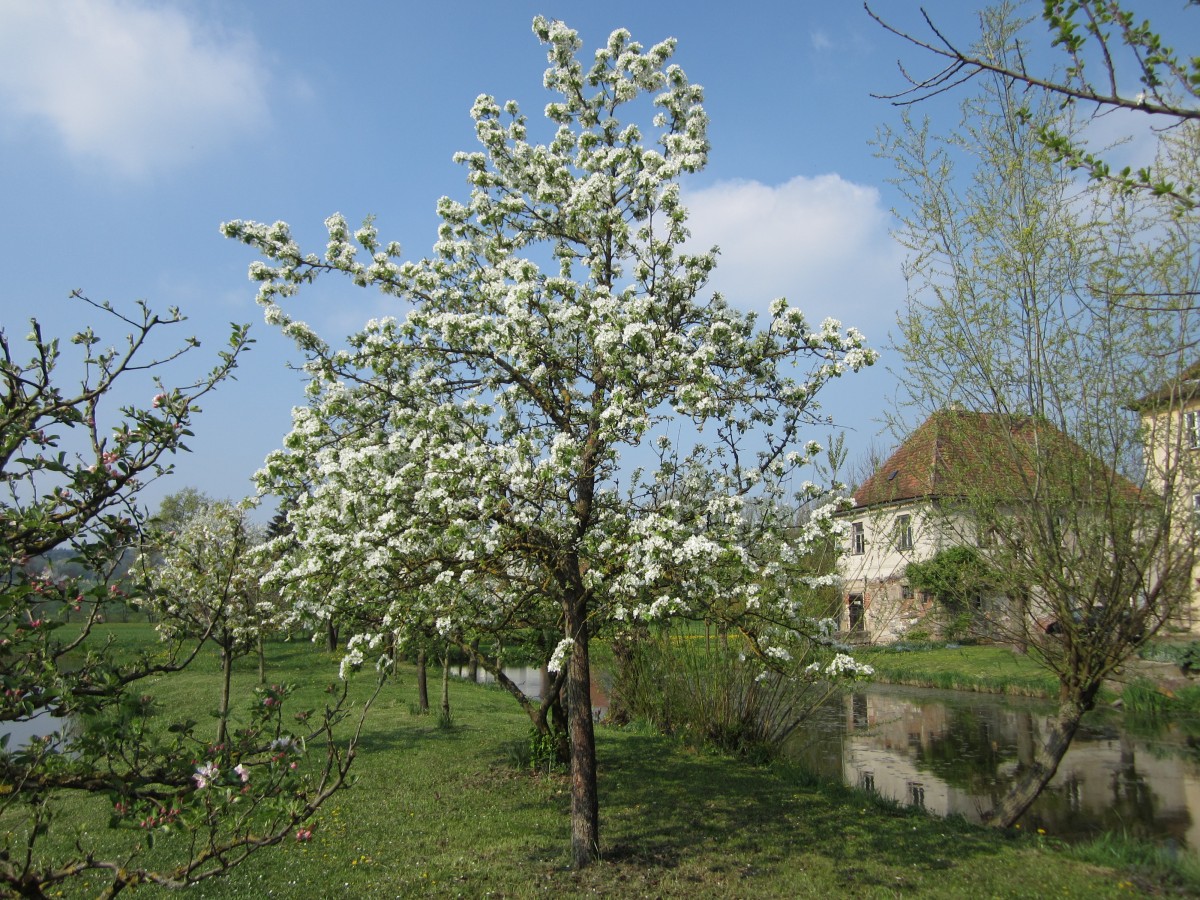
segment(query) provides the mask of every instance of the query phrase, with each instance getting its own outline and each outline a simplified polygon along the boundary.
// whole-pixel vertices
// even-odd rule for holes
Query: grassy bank
[[[882,647],[857,649],[855,657],[870,664],[876,669],[876,680],[887,683],[954,690],[963,690],[1033,697],[1057,697],[1059,683],[1030,657],[1016,654],[1005,646],[965,646],[913,649]]]
[[[398,681],[388,686],[369,720],[352,788],[334,798],[313,824],[313,839],[263,851],[225,878],[186,891],[190,897],[578,896],[883,897],[1125,897],[1175,888],[1130,869],[1118,859],[1116,868],[1077,858],[1037,837],[1003,834],[898,808],[839,786],[818,784],[787,767],[754,768],[724,757],[692,751],[652,734],[604,728],[598,730],[603,861],[580,873],[569,869],[568,782],[560,775],[531,775],[513,768],[527,734],[526,722],[511,699],[493,689],[457,681],[452,685],[453,727],[440,729],[435,718],[410,713],[415,691],[411,671],[403,670]],[[315,696],[334,671],[331,660],[304,644],[272,645],[271,678],[309,684]],[[199,669],[155,688],[172,707],[206,709],[215,668],[205,659]],[[246,660],[238,678],[253,683],[252,661]],[[137,897],[177,896],[143,886]],[[103,829],[101,819],[80,829]]]

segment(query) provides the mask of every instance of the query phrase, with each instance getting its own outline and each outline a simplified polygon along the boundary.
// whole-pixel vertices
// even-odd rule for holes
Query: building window
[[[913,537],[911,515],[902,515],[897,517],[896,524],[896,545],[898,550],[909,550],[913,549]]]
[[[1185,430],[1185,439],[1189,448],[1195,449],[1200,448],[1200,411],[1191,411],[1184,414]]]
[[[901,585],[901,598],[904,600],[912,600],[914,597],[914,592],[912,588],[909,584],[905,583]]]
[[[860,522],[852,523],[851,547],[853,554],[860,555],[865,553],[865,536],[864,523]]]

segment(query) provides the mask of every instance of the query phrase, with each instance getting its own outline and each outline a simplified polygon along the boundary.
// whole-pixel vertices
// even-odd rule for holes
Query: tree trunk
[[[449,695],[450,667],[450,646],[447,642],[444,651],[442,672],[441,695],[441,712],[443,724],[449,725],[451,713]]]
[[[1018,619],[1016,633],[1016,640],[1013,647],[1015,653],[1022,655],[1028,654],[1030,638],[1030,614],[1031,616],[1028,591],[1021,590],[1016,593],[1015,602]]]
[[[427,652],[423,646],[418,651],[416,660],[418,699],[418,708],[421,713],[427,713],[429,709],[429,703],[427,679]]]
[[[470,642],[469,665],[469,678],[472,683],[477,682],[478,678],[479,658],[479,650],[480,642],[479,638],[475,638]]]
[[[599,850],[599,826],[596,757],[590,692],[589,637],[585,603],[575,597],[566,602],[567,633],[575,640],[568,666],[568,711],[572,790],[571,814],[573,862],[576,868],[584,868],[597,857]]]
[[[335,652],[338,648],[339,639],[338,628],[332,619],[327,623],[327,648],[330,653]]]
[[[1034,749],[1031,762],[1019,772],[1017,779],[1006,795],[988,817],[988,824],[1001,828],[1010,828],[1026,812],[1052,778],[1066,753],[1077,730],[1085,710],[1081,704],[1069,702],[1061,705],[1042,744]]]
[[[258,661],[258,680],[260,686],[265,685],[266,681],[265,667],[265,652],[264,639],[260,631],[256,638]]]
[[[233,655],[231,647],[221,646],[222,685],[218,719],[217,744],[225,744],[227,739],[227,725],[230,702]]]

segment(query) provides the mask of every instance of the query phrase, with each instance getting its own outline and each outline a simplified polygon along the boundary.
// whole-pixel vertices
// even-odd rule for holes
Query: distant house
[[[1171,498],[1175,509],[1188,514],[1177,516],[1177,544],[1185,546],[1185,551],[1195,543],[1197,530],[1200,526],[1200,361],[1185,371],[1180,377],[1139,400],[1133,407],[1140,415],[1143,429],[1148,480],[1162,498]],[[1200,635],[1200,565],[1192,562],[1188,602],[1177,605],[1172,624]]]
[[[854,493],[854,507],[840,515],[848,523],[847,544],[838,564],[845,594],[840,627],[852,641],[887,642],[915,634],[943,635],[948,622],[936,598],[916,591],[905,576],[909,563],[927,560],[950,547],[974,547],[985,557],[997,538],[985,512],[990,505],[1000,515],[1008,515],[1033,493],[1039,468],[1033,460],[1056,454],[1072,462],[1084,461],[1097,471],[1101,467],[1064,434],[1047,423],[1028,417],[945,409],[929,417]],[[1013,630],[1010,598],[997,591],[978,590],[968,600],[972,634]]]

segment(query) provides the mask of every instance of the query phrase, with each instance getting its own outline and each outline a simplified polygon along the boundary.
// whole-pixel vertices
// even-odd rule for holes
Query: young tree
[[[899,93],[878,95],[907,107],[976,79],[997,78],[1012,86],[1032,88],[1064,106],[1083,104],[1096,116],[1122,108],[1149,117],[1148,121],[1163,128],[1200,120],[1200,57],[1181,54],[1171,47],[1148,19],[1139,19],[1130,5],[1114,0],[1044,0],[1042,15],[1054,47],[1060,48],[1067,64],[1060,70],[1035,71],[1026,65],[1029,54],[988,55],[985,42],[966,49],[955,43],[923,12],[930,36],[924,39],[893,26],[865,5],[869,15],[892,33],[939,58],[945,67],[930,76],[913,77],[901,66],[910,87]],[[1196,206],[1197,183],[1148,166],[1114,171],[1101,155],[1091,151],[1078,131],[1062,130],[1055,121],[1043,121],[1034,133],[1056,161],[1086,172],[1092,179],[1108,181],[1126,191],[1147,190],[1155,195],[1169,197],[1184,209]],[[1136,89],[1126,80],[1133,76],[1138,80]],[[1200,6],[1195,0],[1188,0],[1187,7]]]
[[[789,479],[820,450],[800,434],[817,417],[815,396],[826,381],[874,361],[859,332],[829,320],[815,330],[784,300],[773,301],[765,323],[702,293],[716,256],[680,252],[687,233],[676,179],[705,165],[709,148],[700,91],[670,59],[673,40],[645,49],[619,29],[585,68],[576,32],[540,17],[533,29],[549,49],[545,85],[556,96],[545,109],[554,129],[547,143],[534,143],[516,105],[480,95],[472,111],[481,150],[459,155],[472,188],[467,203],[441,199],[439,239],[431,258],[401,264],[396,244],[380,244],[371,221],[352,234],[340,214],[328,219],[329,243],[324,256],[302,254],[285,224],[225,223],[222,232],[255,248],[271,261],[250,268],[269,322],[279,325],[305,351],[312,379],[310,407],[298,411],[285,451],[271,455],[261,476],[262,487],[311,485],[289,517],[308,554],[285,565],[280,577],[295,584],[324,564],[343,566],[380,606],[379,627],[350,638],[351,662],[386,644],[386,632],[432,620],[445,635],[551,623],[563,637],[551,661],[567,685],[572,787],[573,862],[585,866],[599,850],[599,825],[590,684],[590,637],[612,623],[654,619],[702,607],[716,597],[743,618],[759,616],[758,648],[782,656],[784,637],[809,627],[794,605],[784,567],[834,527],[830,515],[817,515],[793,535],[780,528]],[[342,351],[330,347],[281,305],[304,284],[330,271],[411,302],[405,316],[371,321]],[[685,455],[668,436],[686,425],[698,446]],[[761,498],[750,541],[743,509],[751,495]]]
[[[911,252],[906,273],[914,290],[901,317],[897,349],[906,364],[903,383],[914,404],[926,411],[957,406],[994,415],[985,443],[963,449],[978,465],[957,487],[958,505],[946,504],[947,526],[962,522],[961,544],[994,537],[982,551],[999,587],[1017,604],[1012,640],[1024,644],[1032,615],[1056,627],[1027,646],[1061,680],[1059,711],[1049,738],[992,818],[999,826],[1014,823],[1052,777],[1084,713],[1092,708],[1101,685],[1186,599],[1194,539],[1189,508],[1173,485],[1182,475],[1178,461],[1163,469],[1142,460],[1144,432],[1129,409],[1140,398],[1179,379],[1196,335],[1194,316],[1183,302],[1154,307],[1124,302],[1139,276],[1159,278],[1165,295],[1180,297],[1196,283],[1194,254],[1148,269],[1144,246],[1161,244],[1161,211],[1152,196],[1114,194],[1104,185],[1082,186],[1038,137],[1048,128],[1073,135],[1071,117],[1047,96],[1026,97],[1004,73],[978,77],[979,93],[962,104],[962,125],[938,137],[910,120],[882,140],[882,152],[894,159],[909,206],[897,234]],[[979,56],[1008,67],[1019,56],[1013,24],[1002,11],[987,13]],[[1198,217],[1172,203],[1169,216],[1195,240]]]
[[[325,763],[313,766],[311,777],[293,770],[278,748],[300,748],[305,735],[293,735],[282,718],[283,689],[257,697],[249,725],[221,753],[193,733],[192,722],[168,722],[147,688],[148,680],[177,671],[195,655],[199,642],[173,643],[168,654],[138,655],[103,634],[105,616],[141,586],[124,571],[141,538],[145,518],[136,501],[143,486],[170,472],[169,456],[184,450],[199,400],[229,377],[249,342],[245,326],[235,326],[215,368],[188,387],[168,388],[151,378],[197,343],[192,339],[155,357],[158,336],[184,320],[176,311],[159,317],[142,304],[134,317],[75,293],[74,298],[131,330],[124,347],[106,347],[90,327],[71,338],[80,353],[66,363],[82,378],[74,391],[62,385],[63,348],[33,321],[26,360],[7,334],[0,332],[0,551],[7,562],[0,583],[0,760],[0,821],[0,894],[31,897],[51,896],[79,878],[100,879],[104,898],[143,882],[182,886],[223,873],[260,847],[276,843],[307,819],[345,779],[348,754],[331,742]],[[112,827],[128,831],[129,841],[100,841],[81,828],[71,840],[64,833],[82,808],[79,797],[107,797],[113,805]],[[30,573],[24,563],[35,555],[69,550],[78,574],[55,582]],[[49,735],[19,746],[9,743],[8,726],[37,720]],[[117,389],[135,389],[141,373],[147,404],[111,409]],[[156,860],[149,863],[142,851],[157,838]],[[75,610],[86,611],[82,623],[67,618]],[[55,718],[74,726],[56,731]]]
[[[255,553],[264,536],[248,520],[244,510],[227,501],[215,501],[196,494],[166,498],[158,518],[168,523],[177,509],[183,520],[175,520],[143,566],[151,593],[142,604],[157,615],[159,632],[165,640],[205,636],[219,648],[221,656],[222,688],[219,702],[217,744],[227,742],[233,665],[235,658],[256,649],[260,650],[260,684],[263,680],[261,666],[263,632],[271,628],[278,613],[260,584],[265,562]]]

